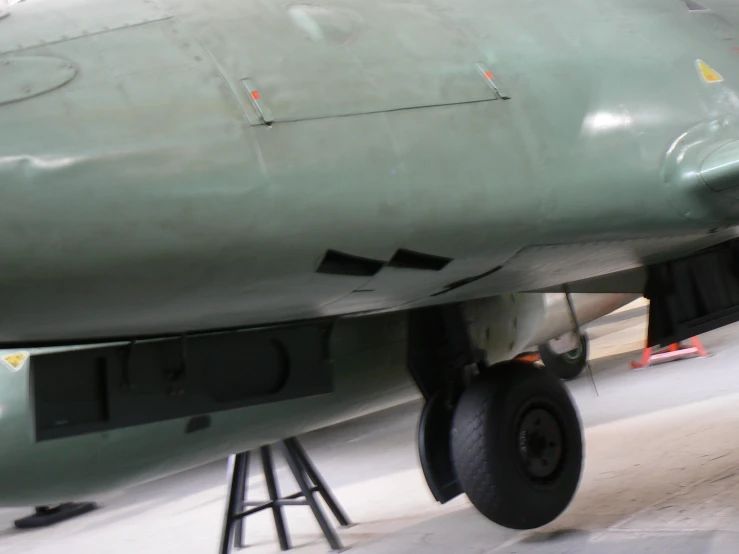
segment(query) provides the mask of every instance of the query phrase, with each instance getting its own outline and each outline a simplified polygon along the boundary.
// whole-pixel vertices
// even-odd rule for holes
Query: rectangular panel
[[[495,100],[501,97],[480,72],[480,65],[473,60],[468,64],[432,61],[426,62],[398,60],[368,67],[363,70],[342,74],[330,72],[322,76],[293,74],[289,81],[279,72],[269,72],[242,80],[255,109],[262,117],[261,123],[286,122],[364,114]]]
[[[67,427],[107,422],[108,416],[107,373],[103,358],[90,358],[89,363],[77,364],[74,356],[62,355],[52,364],[48,363],[51,357],[40,357],[34,371],[34,394],[37,429],[43,432],[60,427]]]
[[[254,102],[246,108],[252,112],[269,110],[277,123],[495,100],[500,97],[475,64],[489,65],[494,59],[482,52],[450,18],[432,5],[416,0],[401,1],[379,0],[375,2],[345,4],[336,7],[296,3],[284,7],[270,4],[268,9],[261,2],[243,3],[228,7],[234,12],[221,19],[221,10],[216,10],[218,41],[203,35],[202,43],[218,62],[223,74],[237,83],[237,94],[251,95],[257,91],[260,107],[254,110]],[[271,123],[265,119],[254,123]]]
[[[105,346],[31,355],[30,369],[37,441],[91,433],[267,403],[328,393],[332,391],[332,376],[326,350],[327,327],[311,326],[254,331],[234,331]]]
[[[645,295],[650,301],[648,332],[648,346],[666,346],[718,328],[739,321],[739,240],[735,239],[683,258],[648,266]]]

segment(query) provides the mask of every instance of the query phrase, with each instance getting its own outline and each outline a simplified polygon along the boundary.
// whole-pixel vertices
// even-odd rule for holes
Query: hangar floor
[[[660,553],[721,554],[739,552],[739,373],[735,359],[739,356],[738,325],[702,336],[711,358],[680,361],[638,371],[630,370],[629,361],[638,357],[645,332],[643,310],[636,308],[590,329],[596,391],[588,375],[570,384],[586,426],[586,467],[577,498],[561,518],[545,529],[522,533],[497,528],[478,515],[463,497],[443,506],[434,503],[426,488],[417,461],[414,441],[419,404],[414,403],[304,437],[303,443],[357,526],[339,532],[342,539],[356,554],[455,553]],[[225,493],[225,463],[218,463],[100,499],[101,510],[48,529],[22,532],[13,529],[12,521],[29,510],[0,510],[0,552],[32,554],[106,552],[110,554],[149,553],[216,553]],[[311,554],[329,551],[306,507],[285,509],[297,553]],[[279,553],[270,516],[260,513],[247,521],[248,553]],[[254,478],[252,498],[265,495],[259,478]],[[284,492],[290,492],[291,479],[280,469]]]

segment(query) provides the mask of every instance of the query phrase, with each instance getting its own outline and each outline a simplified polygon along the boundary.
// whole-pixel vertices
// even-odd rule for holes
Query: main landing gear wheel
[[[580,422],[575,408],[565,387],[552,373],[531,363],[513,360],[493,366],[474,381],[461,396],[454,413],[451,436],[452,458],[461,487],[472,503],[485,517],[502,526],[514,529],[530,529],[540,527],[554,520],[565,510],[576,492],[581,473],[583,452]]]
[[[560,354],[555,353],[550,347],[548,343],[544,343],[538,347],[540,358],[546,368],[550,370],[561,379],[566,380],[571,380],[580,376],[587,365],[587,360],[589,352],[589,342],[586,334],[580,335],[580,345],[571,351]]]

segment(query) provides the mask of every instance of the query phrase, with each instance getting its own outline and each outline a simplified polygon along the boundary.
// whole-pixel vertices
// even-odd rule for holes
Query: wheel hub
[[[566,361],[570,363],[576,363],[579,359],[581,355],[582,348],[583,347],[579,346],[574,349],[565,353],[561,354],[561,357]]]
[[[518,445],[518,450],[522,460],[524,469],[527,475],[536,480],[541,480],[552,476],[558,468],[562,457],[563,436],[558,421],[549,411],[543,408],[533,408],[521,420],[517,433]]]

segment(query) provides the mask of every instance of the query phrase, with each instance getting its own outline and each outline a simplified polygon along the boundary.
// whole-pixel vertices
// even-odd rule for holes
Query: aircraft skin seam
[[[19,53],[37,48],[52,46],[63,43],[68,43],[78,39],[82,39],[111,33],[127,29],[145,26],[150,24],[173,20],[175,16],[165,16],[158,18],[144,21],[118,27],[95,31],[79,35],[46,42],[40,42],[36,44],[24,46],[16,49],[0,52],[0,56],[9,55]]]

